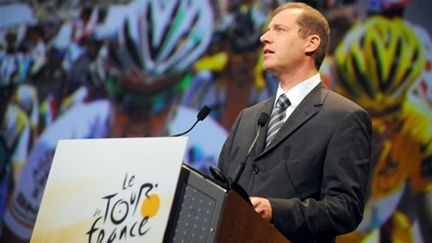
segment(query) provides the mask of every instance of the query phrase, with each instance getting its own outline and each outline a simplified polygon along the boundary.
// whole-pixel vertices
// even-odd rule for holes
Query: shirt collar
[[[318,73],[313,76],[299,83],[287,91],[286,92],[284,91],[279,83],[274,104],[275,105],[278,98],[282,93],[286,94],[290,101],[291,105],[292,108],[296,108],[309,92],[321,82],[321,79],[319,73]]]

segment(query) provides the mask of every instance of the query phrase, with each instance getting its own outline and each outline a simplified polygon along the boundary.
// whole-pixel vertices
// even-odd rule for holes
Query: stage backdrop
[[[1,156],[0,161],[0,216],[4,221],[0,226],[11,228],[17,236],[28,240],[32,231],[58,139],[76,139],[118,137],[147,137],[168,136],[187,130],[195,121],[196,115],[203,105],[211,107],[211,114],[190,133],[185,162],[207,174],[209,165],[216,165],[221,146],[238,113],[244,108],[270,97],[277,89],[277,80],[261,68],[262,49],[259,40],[274,7],[285,1],[281,0],[191,0],[147,0],[69,1],[7,1],[0,1],[0,86],[1,90],[0,135]],[[332,0],[328,1],[304,1],[321,10],[328,17],[332,30],[330,50],[320,70],[325,85],[355,101],[368,110],[373,119],[373,167],[364,219],[356,231],[338,238],[338,242],[426,242],[432,238],[432,114],[432,87],[431,2],[426,0]]]

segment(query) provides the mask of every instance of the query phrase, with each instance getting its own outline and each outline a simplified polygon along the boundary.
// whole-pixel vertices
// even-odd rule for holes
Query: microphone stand
[[[193,125],[187,130],[181,133],[179,133],[171,136],[174,137],[178,137],[186,134],[190,132],[196,125],[200,120],[197,119]]]
[[[243,172],[247,161],[250,155],[252,149],[255,145],[259,136],[261,128],[261,126],[259,126],[257,130],[256,136],[255,137],[251,145],[248,150],[246,158],[241,162],[234,175],[233,179],[233,183],[237,183],[240,178],[240,177]]]
[[[210,112],[211,110],[212,109],[207,106],[206,105],[202,107],[197,115],[197,118],[194,124],[187,130],[181,133],[176,134],[171,136],[172,137],[176,137],[184,135],[188,133],[195,127],[198,122],[204,120]]]
[[[239,194],[245,201],[252,205],[248,194],[246,191],[238,182],[245,168],[248,159],[249,159],[252,149],[254,148],[259,136],[261,128],[265,125],[269,118],[268,114],[263,112],[258,119],[256,136],[255,136],[253,141],[249,148],[246,156],[244,160],[240,164],[236,171],[235,171],[233,179],[229,178],[227,179],[223,173],[219,168],[215,167],[210,167],[210,171],[213,177],[218,181],[224,184],[228,190],[233,190]]]

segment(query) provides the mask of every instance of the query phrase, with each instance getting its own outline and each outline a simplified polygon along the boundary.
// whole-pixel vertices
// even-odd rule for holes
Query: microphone
[[[207,117],[211,110],[212,109],[205,105],[200,109],[200,110],[198,114],[197,115],[197,119],[193,125],[187,130],[181,133],[180,133],[173,135],[172,136],[172,137],[176,137],[184,135],[188,133],[195,127],[198,122],[203,120]]]
[[[238,167],[234,175],[234,180],[226,178],[222,171],[217,167],[210,167],[210,171],[213,177],[218,183],[222,183],[228,190],[232,190],[238,193],[240,197],[242,197],[248,204],[252,205],[251,200],[250,202],[249,196],[245,189],[238,184],[238,181],[245,167],[247,159],[248,159],[252,150],[256,143],[260,133],[260,129],[266,124],[269,119],[269,115],[263,111],[258,118],[257,125],[257,133],[251,145],[248,150],[246,157],[242,163]]]
[[[253,141],[248,150],[246,157],[243,162],[241,162],[234,175],[233,179],[232,184],[238,184],[238,181],[245,168],[246,163],[249,157],[252,150],[256,143],[260,133],[261,128],[266,124],[269,119],[269,115],[267,113],[263,112],[262,112],[259,117],[258,121],[257,122],[257,130],[256,135]]]

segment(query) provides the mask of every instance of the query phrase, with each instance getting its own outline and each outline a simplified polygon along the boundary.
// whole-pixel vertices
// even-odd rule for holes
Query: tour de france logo
[[[126,173],[123,180],[122,185],[120,190],[102,197],[104,207],[97,208],[93,216],[94,220],[86,234],[89,243],[96,242],[123,242],[136,237],[142,237],[152,229],[149,225],[149,221],[156,216],[160,208],[161,201],[159,195],[154,192],[158,185],[149,182],[143,183],[137,183],[135,175],[129,175]]]

